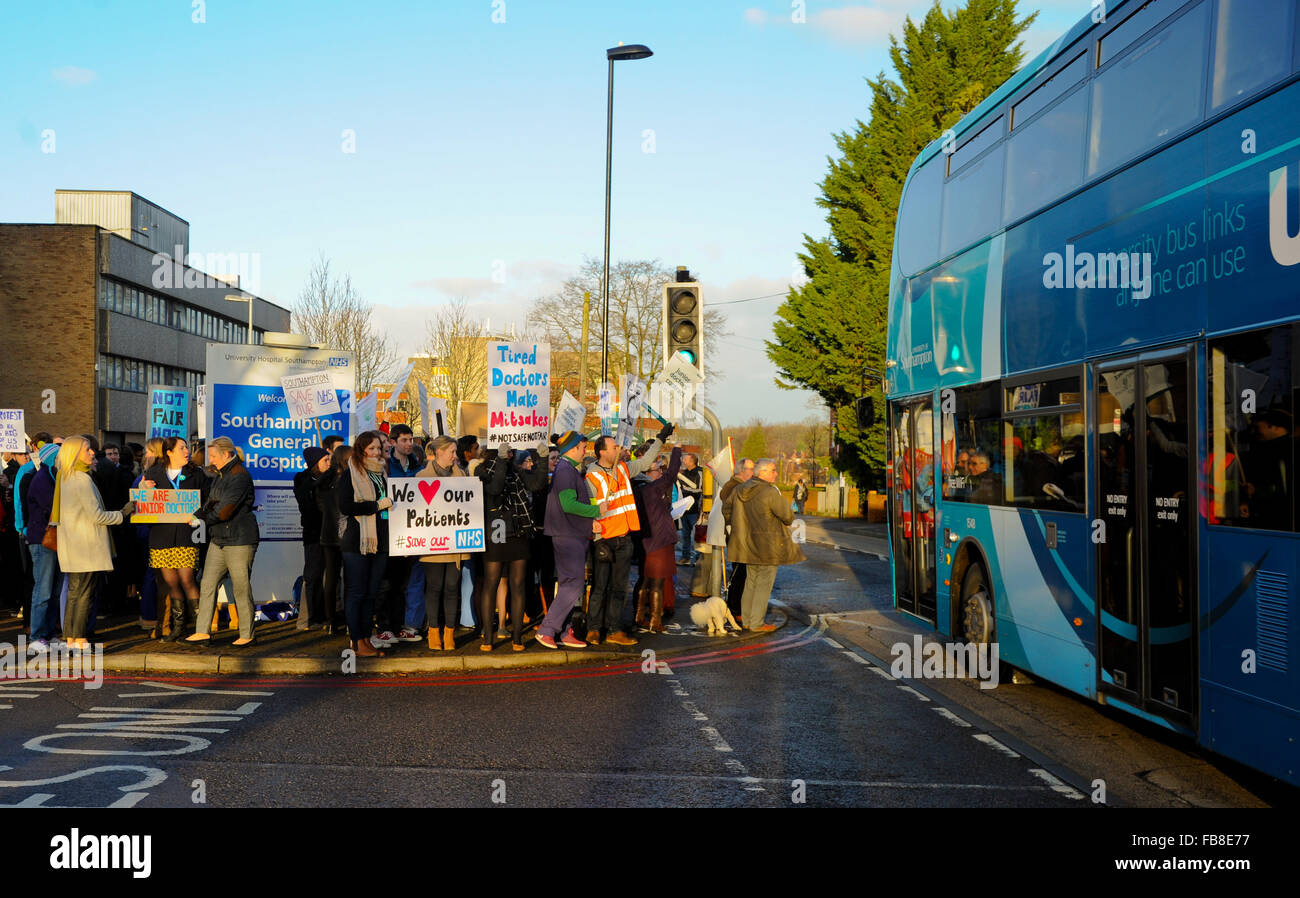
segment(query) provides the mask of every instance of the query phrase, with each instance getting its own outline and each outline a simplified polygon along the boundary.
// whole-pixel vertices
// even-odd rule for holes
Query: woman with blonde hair
[[[72,648],[90,648],[85,636],[95,590],[102,572],[113,570],[112,545],[109,528],[119,524],[134,511],[134,504],[129,502],[120,510],[106,511],[101,496],[89,474],[95,455],[91,444],[81,437],[69,437],[63,444],[57,455],[55,493],[50,522],[57,527],[57,553],[61,570],[68,575],[68,600],[63,630],[65,640]]]
[[[461,588],[461,564],[469,559],[468,553],[423,556],[419,559],[425,566],[424,594],[427,619],[427,642],[429,650],[455,650],[454,635],[458,617]],[[428,463],[419,476],[423,478],[467,477],[466,471],[457,463],[457,443],[452,437],[439,436],[430,440],[426,448]]]

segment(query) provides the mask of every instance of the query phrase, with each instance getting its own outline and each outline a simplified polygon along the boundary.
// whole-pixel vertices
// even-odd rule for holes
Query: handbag
[[[40,544],[49,551],[57,552],[57,526],[53,525],[48,525],[44,533]]]

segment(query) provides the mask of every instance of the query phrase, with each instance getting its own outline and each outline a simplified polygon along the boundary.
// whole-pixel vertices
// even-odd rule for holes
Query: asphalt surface
[[[719,647],[681,636],[686,651],[670,655],[547,669],[351,677],[177,677],[112,674],[97,691],[77,684],[19,680],[0,688],[0,805],[185,807],[486,806],[664,806],[1051,807],[1095,809],[1095,781],[1105,780],[1108,804],[1157,806],[1285,804],[1294,793],[1251,781],[1249,774],[1057,689],[1029,683],[981,690],[968,681],[898,681],[887,672],[887,646],[911,627],[889,608],[888,568],[872,554],[808,543],[808,563],[782,569],[774,595],[795,618],[771,637]]]

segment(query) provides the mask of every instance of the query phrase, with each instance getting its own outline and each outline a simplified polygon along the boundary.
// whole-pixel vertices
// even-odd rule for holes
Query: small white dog
[[[716,596],[694,604],[690,608],[690,616],[697,628],[703,629],[707,626],[708,635],[726,635],[727,631],[726,626],[728,622],[732,628],[739,631],[740,629],[729,609],[725,600]]]

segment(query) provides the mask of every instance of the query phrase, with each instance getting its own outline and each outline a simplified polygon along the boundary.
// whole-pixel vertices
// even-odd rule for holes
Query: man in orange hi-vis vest
[[[593,578],[588,617],[587,643],[599,644],[605,631],[605,641],[612,644],[630,646],[638,641],[629,635],[626,610],[633,545],[631,533],[641,528],[631,487],[631,478],[651,466],[664,439],[671,435],[672,427],[668,424],[646,452],[627,463],[619,461],[620,448],[613,436],[602,436],[595,442],[596,461],[585,473],[592,504],[607,503],[607,510],[599,519],[601,530],[599,537],[593,541]]]

